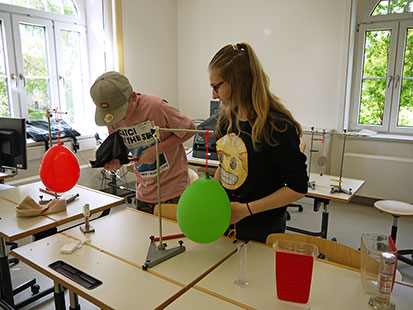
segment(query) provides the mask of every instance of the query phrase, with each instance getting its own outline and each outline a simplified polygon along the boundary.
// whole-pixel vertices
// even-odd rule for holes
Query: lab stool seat
[[[393,200],[379,200],[374,203],[374,207],[380,211],[389,214],[393,216],[393,224],[391,230],[391,235],[394,242],[396,243],[397,231],[398,227],[397,224],[399,216],[413,216],[413,205],[409,203]],[[398,259],[408,264],[413,266],[413,249],[402,250],[398,249]]]

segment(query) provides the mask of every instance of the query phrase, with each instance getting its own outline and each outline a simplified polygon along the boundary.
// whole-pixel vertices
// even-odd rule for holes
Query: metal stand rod
[[[46,111],[46,115],[48,122],[49,139],[49,144],[50,142],[49,148],[53,147],[52,146],[52,142],[51,127],[51,125],[50,117],[51,117],[50,109],[47,109]]]
[[[156,159],[157,179],[157,189],[158,203],[159,233],[159,249],[164,249],[162,235],[162,217],[161,198],[161,194],[160,173],[160,169],[159,160],[160,156],[159,151],[160,127],[156,127],[155,130],[156,150]]]
[[[342,153],[341,163],[339,179],[340,181],[340,187],[341,185],[342,175],[344,160],[345,147],[346,141],[346,129],[343,130],[344,134],[343,146]]]
[[[52,145],[52,140],[51,127],[51,123],[50,119],[51,117],[51,113],[60,114],[67,114],[67,112],[59,112],[55,109],[54,108],[51,112],[50,109],[47,109],[46,111],[46,115],[48,122],[49,140],[50,146],[49,146],[51,149]]]
[[[189,129],[174,129],[164,128],[160,128],[156,126],[155,127],[155,132],[158,128],[159,132],[178,132],[195,133],[207,133],[212,134],[215,132],[211,130]]]
[[[325,139],[326,139],[325,135],[326,133],[324,128],[323,130],[322,141],[321,143],[319,155],[318,159],[318,163],[320,166],[321,167],[320,176],[323,176],[324,172],[324,169],[327,161],[327,157],[325,153]]]
[[[344,194],[352,195],[352,190],[351,188],[347,189],[344,189],[342,186],[342,175],[344,160],[345,147],[346,143],[347,131],[346,129],[343,130],[344,136],[343,144],[342,155],[341,164],[339,178],[338,183],[339,183],[337,187],[335,186],[330,189],[330,193],[333,194],[337,192],[346,193]]]
[[[162,222],[162,210],[161,193],[160,170],[160,154],[159,150],[160,132],[176,132],[199,133],[213,133],[213,131],[207,130],[179,129],[160,128],[157,126],[155,126],[152,131],[153,137],[155,138],[156,148],[156,160],[157,182],[158,209],[159,227],[159,244],[157,247],[154,240],[154,236],[150,236],[150,243],[145,263],[142,267],[143,270],[154,266],[176,255],[185,251],[185,247],[183,245],[183,241],[179,240],[179,246],[171,249],[166,249],[167,244],[163,243]]]
[[[313,143],[314,131],[314,127],[311,127],[311,134],[310,151],[309,168],[308,174],[310,177],[311,172],[312,160],[312,155]]]
[[[176,255],[185,251],[182,240],[179,241],[179,246],[171,249],[166,249],[166,243],[163,243],[162,232],[162,216],[161,181],[161,176],[159,162],[159,156],[160,158],[159,150],[160,132],[177,132],[200,133],[215,133],[211,130],[187,129],[182,129],[160,128],[156,125],[153,129],[152,134],[155,139],[156,155],[156,171],[158,190],[157,188],[158,200],[158,207],[159,229],[159,244],[157,247],[154,240],[154,236],[150,236],[150,242],[148,252],[145,263],[142,267],[143,271],[158,264]]]
[[[313,142],[314,134],[314,127],[311,127],[311,134],[310,151],[309,167],[308,172],[308,187],[310,187],[313,191],[315,188],[315,181],[311,181],[310,179],[311,175],[312,157]]]

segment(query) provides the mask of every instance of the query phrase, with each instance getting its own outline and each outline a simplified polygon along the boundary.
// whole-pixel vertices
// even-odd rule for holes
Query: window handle
[[[393,79],[393,77],[391,74],[388,79],[387,89],[388,88],[389,88],[391,83]]]
[[[19,87],[18,86],[18,79],[16,74],[12,73],[10,74],[11,80],[15,80],[15,88]]]
[[[59,80],[61,80],[63,85],[64,87],[65,85],[65,78],[63,76],[59,75]]]
[[[26,86],[26,79],[24,75],[23,74],[19,74],[19,78],[24,81],[22,82],[25,84],[23,84],[25,88]]]
[[[400,80],[400,76],[396,76],[395,85],[394,87],[397,88],[398,84],[398,83]]]

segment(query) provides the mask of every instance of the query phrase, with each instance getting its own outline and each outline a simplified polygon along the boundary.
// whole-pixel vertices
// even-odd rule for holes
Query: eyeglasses
[[[214,85],[211,85],[211,86],[215,92],[218,92],[221,86],[224,82],[225,81],[222,81]]]

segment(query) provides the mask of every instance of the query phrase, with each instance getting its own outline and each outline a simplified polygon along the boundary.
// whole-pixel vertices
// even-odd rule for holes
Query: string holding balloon
[[[207,243],[215,241],[225,233],[229,225],[231,217],[231,208],[229,199],[225,191],[219,182],[210,176],[208,169],[208,158],[209,130],[201,130],[206,133],[205,177],[198,179],[187,187],[183,193],[178,203],[177,214],[177,218],[178,224],[185,236],[195,242],[202,243]]]
[[[205,172],[207,175],[208,171],[208,147],[209,131],[206,131],[206,157]]]

